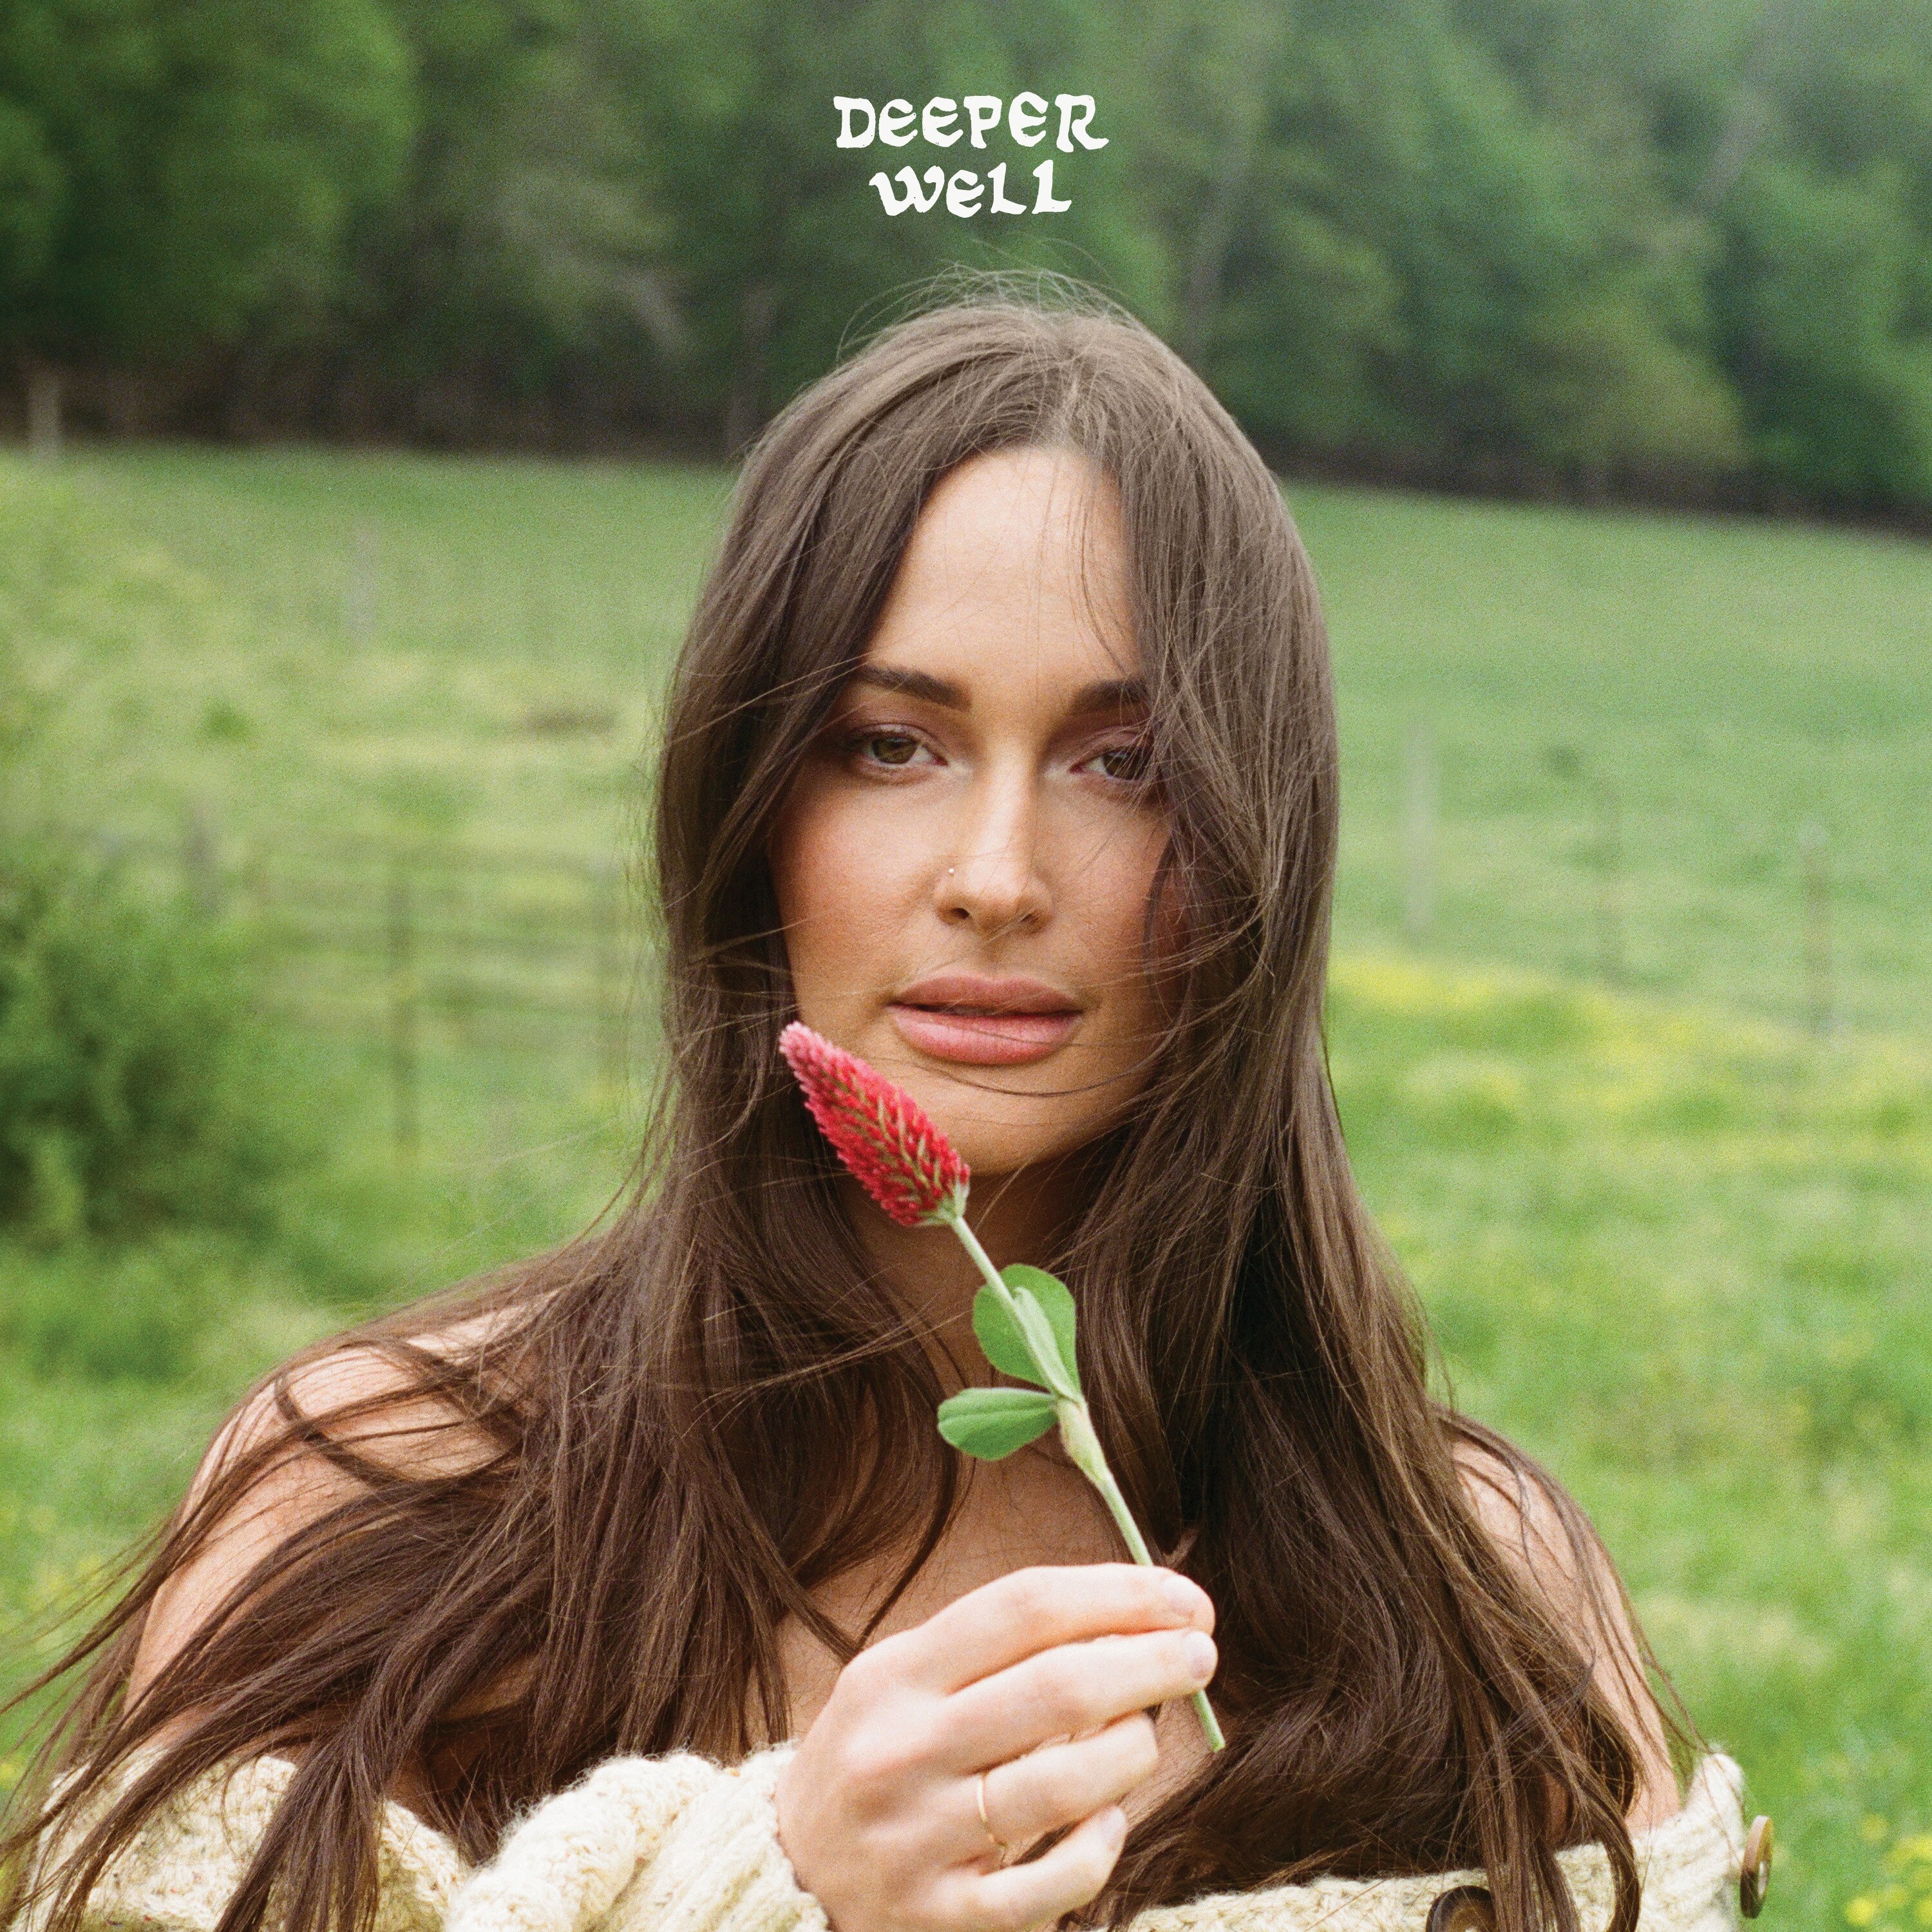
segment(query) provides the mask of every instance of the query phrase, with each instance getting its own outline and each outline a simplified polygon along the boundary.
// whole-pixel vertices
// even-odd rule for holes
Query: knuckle
[[[1032,1624],[1046,1617],[1050,1610],[1058,1580],[1045,1566],[1031,1566],[1010,1573],[1005,1580],[1005,1611],[1022,1625]]]
[[[1031,1702],[1043,1720],[1058,1731],[1077,1731],[1084,1726],[1090,1701],[1088,1673],[1078,1658],[1061,1652],[1042,1660],[1035,1683],[1030,1687]]]
[[[950,1883],[915,1908],[911,1918],[921,1932],[981,1932],[987,1921],[987,1912],[976,1901],[969,1882],[959,1881]]]
[[[832,1920],[835,1927],[849,1922],[899,1932],[944,1932],[948,1918],[937,1903],[940,1881],[929,1850],[922,1858],[896,1866],[883,1862],[869,1864],[868,1889],[872,1910],[862,1918],[849,1921]],[[640,1925],[646,1922],[634,1916],[632,1923]]]
[[[1189,1662],[1190,1648],[1202,1637],[1203,1633],[1190,1628],[1170,1633],[1162,1639],[1163,1654],[1162,1662],[1175,1676],[1192,1682],[1194,1676]]]
[[[1003,1892],[995,1894],[977,1916],[979,1923],[986,1928],[986,1932],[1028,1932],[1028,1928],[1040,1922],[1024,1900],[1014,1893]]]
[[[1078,1892],[1076,1903],[1084,1905],[1097,1896],[1108,1880],[1118,1855],[1104,1844],[1096,1844],[1090,1840],[1070,1862],[1069,1882]]]
[[[982,1891],[984,1880],[976,1878],[952,1878],[944,1886],[935,1886],[915,1909],[920,1932],[995,1932],[1006,1924],[1002,1913],[1010,1910],[1002,1899],[987,1899]]]
[[[841,1678],[860,1690],[871,1694],[896,1677],[901,1658],[900,1639],[897,1635],[885,1638],[856,1652],[842,1669]]]
[[[1146,1713],[1139,1712],[1124,1720],[1122,1753],[1128,1774],[1138,1778],[1148,1776],[1158,1767],[1160,1751],[1154,1722]]]
[[[914,1726],[906,1725],[870,1725],[847,1741],[842,1756],[842,1777],[849,1790],[873,1808],[904,1783],[920,1764],[922,1754],[922,1737]]]

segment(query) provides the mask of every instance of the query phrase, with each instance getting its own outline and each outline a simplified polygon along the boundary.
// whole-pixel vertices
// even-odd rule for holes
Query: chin
[[[1069,1138],[1064,1121],[1042,1120],[1036,1112],[982,1108],[976,1104],[980,1096],[962,1093],[956,1084],[941,1078],[908,1087],[967,1163],[976,1180],[1012,1172],[1055,1157],[1078,1141]]]
[[[1059,1097],[1042,1096],[1029,1102],[1019,1096],[987,1095],[964,1090],[957,1081],[928,1074],[922,1079],[903,1082],[965,1160],[976,1185],[1060,1161],[1090,1144],[1117,1124],[1118,1117],[1070,1118]]]

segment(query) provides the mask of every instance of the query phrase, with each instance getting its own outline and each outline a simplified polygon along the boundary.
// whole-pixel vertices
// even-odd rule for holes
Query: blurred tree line
[[[656,441],[730,451],[919,278],[950,261],[1058,268],[1108,285],[1186,354],[1277,460],[1456,484],[1831,504],[1906,513],[1932,506],[1932,10],[1921,0],[1042,0],[1022,8],[992,0],[0,0],[0,331],[26,395],[63,389],[76,421],[239,436],[278,432],[586,448]],[[1056,157],[1064,215],[884,214],[872,171],[1010,160],[1017,180],[1052,148],[838,150],[833,94],[907,98],[1092,92],[1105,149]]]

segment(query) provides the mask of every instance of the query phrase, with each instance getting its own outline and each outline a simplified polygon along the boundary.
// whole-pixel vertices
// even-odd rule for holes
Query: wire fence
[[[1504,887],[1514,896],[1549,889],[1567,868],[1563,911],[1574,934],[1567,950],[1578,969],[1612,986],[1630,980],[1640,896],[1624,790],[1613,772],[1589,772],[1572,752],[1559,767],[1574,788],[1583,816],[1571,839],[1571,866],[1558,856],[1564,838],[1553,820],[1543,826],[1534,872],[1520,866]],[[1834,934],[1834,901],[1843,888],[1834,882],[1831,844],[1823,824],[1812,818],[1799,824],[1789,858],[1796,890],[1788,902],[1790,919],[1765,925],[1760,936],[1764,950],[1784,950],[1796,964],[1789,995],[1772,1002],[1774,1010],[1824,1037],[1838,1031],[1846,1019],[1841,940]],[[1442,753],[1431,728],[1420,722],[1412,725],[1402,748],[1400,798],[1400,932],[1408,944],[1421,948],[1434,940],[1442,925],[1446,825],[1442,802]],[[1680,932],[1673,935],[1679,975],[1696,946]]]
[[[290,1022],[382,1045],[399,1149],[412,1152],[420,1141],[424,1066],[435,1049],[578,1052],[614,1090],[628,1081],[639,1018],[636,967],[643,935],[638,908],[622,865],[555,854],[494,852],[469,847],[367,838],[253,839],[230,847],[204,814],[192,814],[178,840],[109,832],[92,835],[99,854],[164,890],[184,890],[203,913],[244,926],[262,951],[266,1004]]]
[[[506,1051],[581,1056],[611,1092],[627,1088],[640,1024],[644,920],[625,868],[616,858],[486,849],[442,842],[303,834],[226,837],[204,810],[189,812],[176,838],[97,832],[96,848],[166,891],[184,890],[206,913],[244,923],[265,950],[268,1004],[293,1024],[338,1032],[380,1050],[387,1068],[398,1147],[413,1151],[421,1137],[425,1068],[442,1056]],[[1601,981],[1617,984],[1628,976],[1633,905],[1625,809],[1618,786],[1606,777],[1586,788],[1588,811],[1567,913],[1578,964]],[[1417,725],[1406,744],[1398,806],[1400,884],[1395,918],[1409,944],[1427,946],[1442,921],[1442,753],[1426,727]],[[1822,827],[1807,823],[1798,834],[1795,931],[1785,937],[1798,964],[1793,1014],[1822,1036],[1837,1030],[1842,1018],[1830,852]]]

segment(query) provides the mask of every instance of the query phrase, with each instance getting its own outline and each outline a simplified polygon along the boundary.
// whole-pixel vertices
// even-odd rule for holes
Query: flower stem
[[[1152,1568],[1154,1559],[1107,1463],[1084,1399],[1055,1394],[1060,1437],[1071,1460],[1099,1492],[1136,1564]],[[961,1211],[942,1215],[974,1260],[991,1292],[1010,1312],[1016,1307],[1012,1294]],[[1190,1700],[1210,1750],[1218,1751],[1225,1748],[1225,1738],[1204,1690],[1196,1691]]]
[[[944,1217],[976,1265],[989,1288],[1010,1312],[1016,1307],[1011,1292],[964,1217],[962,1210]]]

